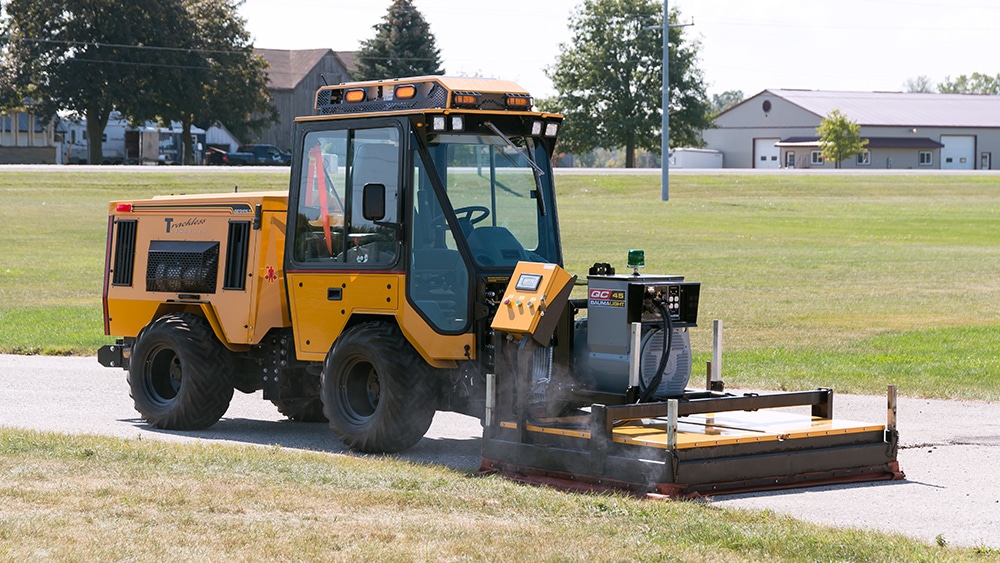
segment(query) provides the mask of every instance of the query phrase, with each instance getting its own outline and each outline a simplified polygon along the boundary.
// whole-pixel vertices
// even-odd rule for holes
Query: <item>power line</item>
[[[107,64],[127,66],[131,65],[135,66],[159,68],[167,68],[193,70],[207,70],[213,67],[203,65],[199,66],[157,63],[150,63],[135,61],[130,61],[91,59],[86,59],[75,57],[66,59],[66,62],[75,62],[95,64]]]
[[[246,53],[246,51],[192,48],[167,47],[147,45],[137,45],[110,43],[91,41],[61,40],[31,37],[16,37],[11,39],[12,42],[31,42],[57,44],[75,47],[79,46],[84,47],[110,48],[168,52],[212,54],[232,54],[237,55]]]

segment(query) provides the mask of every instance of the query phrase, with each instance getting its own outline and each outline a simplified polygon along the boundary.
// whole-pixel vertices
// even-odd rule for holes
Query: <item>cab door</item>
[[[394,120],[367,120],[305,124],[300,130],[299,160],[293,164],[286,252],[286,279],[297,353],[300,360],[321,361],[353,315],[396,315],[401,307],[404,260],[400,238],[400,198],[402,146],[401,126]],[[362,211],[364,187],[369,184],[382,184],[385,195],[385,216],[380,220],[366,220]]]

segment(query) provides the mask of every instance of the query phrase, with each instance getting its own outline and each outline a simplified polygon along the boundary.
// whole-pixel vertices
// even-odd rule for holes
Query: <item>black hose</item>
[[[651,400],[656,390],[660,384],[668,361],[672,346],[673,334],[673,327],[671,318],[669,312],[663,303],[657,300],[656,303],[664,320],[663,327],[664,333],[664,347],[656,373],[650,382],[642,392],[637,402],[647,402]],[[641,373],[640,375],[640,384],[641,382]]]

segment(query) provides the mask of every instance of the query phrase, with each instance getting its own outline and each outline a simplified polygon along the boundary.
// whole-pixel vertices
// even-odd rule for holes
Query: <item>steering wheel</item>
[[[473,205],[455,209],[454,211],[460,222],[464,219],[473,225],[477,224],[485,219],[490,215],[490,209],[484,206]]]

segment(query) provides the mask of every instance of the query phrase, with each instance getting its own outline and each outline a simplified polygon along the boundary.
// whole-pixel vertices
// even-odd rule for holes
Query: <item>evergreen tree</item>
[[[441,67],[440,51],[435,45],[435,39],[426,21],[410,0],[394,0],[380,24],[373,26],[375,37],[364,41],[358,53],[357,66],[353,76],[358,80],[372,80],[425,75],[440,75],[445,72]]]

